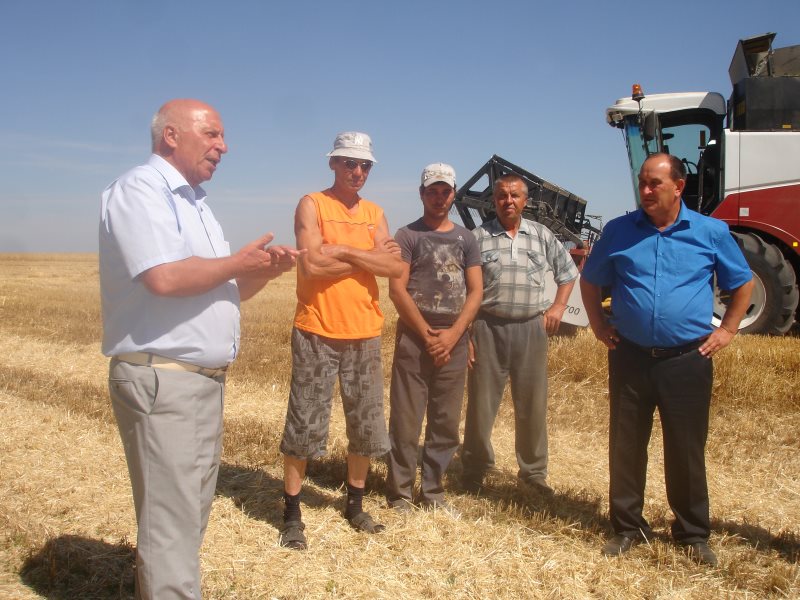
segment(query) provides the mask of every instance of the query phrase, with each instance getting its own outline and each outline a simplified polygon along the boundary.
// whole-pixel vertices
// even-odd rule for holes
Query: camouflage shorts
[[[383,455],[390,449],[383,408],[383,374],[381,360],[380,337],[354,340],[331,339],[294,328],[292,332],[292,378],[284,432],[280,448],[282,453],[301,459],[315,458],[326,453],[334,385],[338,376],[346,424],[349,453],[371,457]]]

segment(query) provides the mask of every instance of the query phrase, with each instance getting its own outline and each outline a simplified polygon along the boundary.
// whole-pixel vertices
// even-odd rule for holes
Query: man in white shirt
[[[128,464],[138,525],[136,573],[137,597],[151,599],[200,598],[199,550],[208,520],[220,463],[225,372],[239,349],[239,301],[253,296],[270,280],[293,266],[298,251],[282,246],[267,247],[273,234],[266,234],[232,255],[219,225],[205,201],[207,195],[199,184],[210,179],[227,149],[221,117],[211,106],[196,100],[180,99],[167,102],[152,119],[152,155],[147,163],[125,173],[103,192],[99,238],[101,291],[104,329],[102,352],[110,357],[109,389]]]

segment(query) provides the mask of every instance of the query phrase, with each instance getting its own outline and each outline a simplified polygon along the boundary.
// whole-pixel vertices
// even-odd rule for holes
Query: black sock
[[[347,486],[347,507],[345,513],[345,518],[350,519],[363,512],[362,501],[364,495],[365,489],[356,487],[348,483]]]
[[[293,521],[301,521],[300,497],[300,493],[294,495],[290,495],[284,492],[284,497],[285,507],[283,515],[284,522]]]

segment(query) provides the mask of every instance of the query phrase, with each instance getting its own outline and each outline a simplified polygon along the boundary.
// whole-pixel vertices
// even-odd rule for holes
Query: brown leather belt
[[[627,339],[620,336],[620,341],[629,346],[653,358],[673,358],[685,354],[698,348],[704,343],[708,336],[703,337],[683,345],[671,347],[647,347],[641,346]]]
[[[116,355],[115,359],[136,365],[171,370],[190,372],[199,374],[211,378],[217,377],[225,374],[227,367],[211,368],[202,367],[185,362],[165,357],[150,353],[140,352],[133,352]]]

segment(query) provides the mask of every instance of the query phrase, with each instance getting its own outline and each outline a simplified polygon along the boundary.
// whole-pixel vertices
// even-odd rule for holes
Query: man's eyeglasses
[[[356,167],[360,166],[362,171],[366,173],[369,172],[373,164],[371,161],[359,161],[351,159],[342,159],[341,162],[347,170],[352,171],[356,169]]]

